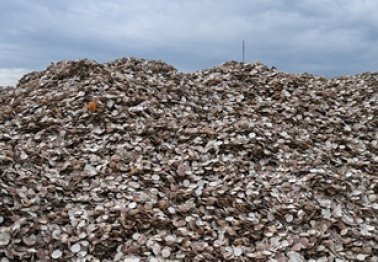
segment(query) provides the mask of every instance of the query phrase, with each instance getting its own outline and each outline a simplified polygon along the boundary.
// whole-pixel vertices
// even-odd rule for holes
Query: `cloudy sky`
[[[44,69],[52,62],[69,59],[89,58],[101,62],[107,62],[118,58],[131,56],[149,59],[159,59],[171,64],[183,71],[194,71],[217,65],[229,60],[241,60],[241,42],[245,40],[246,62],[259,61],[287,72],[307,72],[329,76],[349,75],[369,71],[378,71],[378,0],[168,0],[42,0],[0,0],[0,85],[14,85],[20,76],[27,72]]]

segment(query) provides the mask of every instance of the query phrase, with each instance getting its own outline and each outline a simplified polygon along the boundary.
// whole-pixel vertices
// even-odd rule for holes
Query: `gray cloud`
[[[378,2],[371,0],[294,0],[290,1],[286,0],[199,0],[185,1],[152,0],[138,1],[112,0],[104,1],[84,0],[80,1],[70,0],[49,1],[45,0],[3,0],[0,4],[0,68],[12,69],[17,68],[26,68],[30,70],[43,69],[51,62],[63,59],[89,58],[104,62],[120,57],[135,56],[150,59],[160,59],[172,64],[182,71],[193,71],[219,64],[232,59],[241,60],[240,47],[243,38],[246,42],[246,58],[249,63],[258,60],[269,65],[275,66],[284,71],[297,72],[308,72],[331,76],[359,73],[363,71],[378,71],[378,19],[374,12],[378,9]],[[6,76],[1,75],[0,84],[5,81]]]
[[[0,68],[0,86],[11,86],[15,84],[21,76],[29,72],[29,70],[21,68],[15,68],[11,69],[5,68]]]

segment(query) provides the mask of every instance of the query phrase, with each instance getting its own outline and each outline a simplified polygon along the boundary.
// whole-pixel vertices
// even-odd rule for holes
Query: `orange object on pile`
[[[96,101],[92,101],[88,103],[87,106],[88,111],[92,113],[96,112],[97,108],[97,105]]]

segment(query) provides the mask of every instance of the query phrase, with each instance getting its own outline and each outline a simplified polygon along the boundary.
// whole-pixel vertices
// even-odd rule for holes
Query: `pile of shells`
[[[21,79],[16,87],[0,90],[0,261],[291,261],[378,261],[378,74],[369,73],[332,79],[306,74],[287,74],[259,63],[251,64],[229,62],[217,67],[187,75],[162,62],[131,58],[124,58],[103,65],[89,60],[63,61],[50,65],[45,71],[28,74]]]

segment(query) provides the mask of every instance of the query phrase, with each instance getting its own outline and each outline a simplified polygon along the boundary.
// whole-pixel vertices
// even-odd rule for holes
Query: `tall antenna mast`
[[[246,41],[242,40],[242,61],[244,64],[245,60],[245,42]]]

